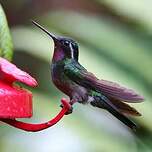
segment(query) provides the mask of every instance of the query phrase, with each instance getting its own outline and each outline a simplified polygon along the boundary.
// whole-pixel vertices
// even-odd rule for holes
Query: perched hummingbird
[[[70,97],[70,103],[71,105],[77,102],[84,104],[89,102],[92,106],[105,109],[126,125],[132,129],[136,129],[136,124],[127,117],[127,115],[137,116],[141,115],[136,109],[128,105],[126,102],[141,102],[144,98],[133,90],[123,87],[116,83],[105,80],[99,80],[96,76],[89,72],[78,62],[79,50],[78,45],[75,41],[70,38],[58,36],[52,34],[43,27],[33,20],[32,23],[38,27],[46,33],[53,39],[54,43],[54,52],[51,67],[51,72],[52,80],[56,87],[64,93]]]

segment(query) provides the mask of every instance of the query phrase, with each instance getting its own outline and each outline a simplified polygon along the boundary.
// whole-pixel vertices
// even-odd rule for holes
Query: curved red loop
[[[46,129],[54,125],[62,119],[62,118],[69,109],[70,111],[71,105],[69,103],[66,99],[62,98],[61,101],[63,105],[63,108],[62,109],[54,118],[47,122],[38,124],[32,124],[23,122],[13,119],[0,119],[0,121],[1,121],[10,125],[16,128],[26,131],[36,132],[39,131]]]

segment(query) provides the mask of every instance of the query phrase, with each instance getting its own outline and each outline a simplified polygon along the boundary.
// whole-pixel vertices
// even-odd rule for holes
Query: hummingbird
[[[106,110],[127,126],[132,129],[136,129],[137,128],[136,124],[127,116],[142,116],[135,108],[131,107],[128,103],[137,103],[143,101],[144,97],[135,92],[134,90],[126,88],[114,82],[106,81],[108,80],[99,79],[92,73],[88,72],[78,61],[79,55],[79,50],[78,43],[72,39],[67,37],[57,36],[51,33],[41,25],[34,21],[31,22],[46,33],[53,39],[54,43],[54,51],[51,66],[51,74],[52,80],[56,87],[70,98],[70,104],[72,105],[77,102],[79,103],[86,104],[88,103],[94,107],[101,108]],[[71,113],[72,109],[67,113],[67,114]]]

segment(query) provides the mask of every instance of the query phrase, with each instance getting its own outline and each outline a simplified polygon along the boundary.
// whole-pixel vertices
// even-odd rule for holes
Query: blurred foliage
[[[30,23],[30,19],[34,19],[44,26],[50,31],[58,35],[64,35],[76,39],[80,45],[80,63],[84,65],[87,69],[95,74],[100,78],[114,81],[134,89],[144,95],[146,100],[142,103],[133,105],[141,112],[143,116],[138,118],[134,118],[139,127],[136,132],[132,132],[109,114],[103,110],[96,109],[89,106],[84,106],[79,104],[75,105],[73,114],[64,118],[65,119],[54,127],[39,133],[27,133],[14,129],[10,127],[2,126],[0,132],[1,137],[0,142],[0,152],[17,151],[29,151],[46,152],[53,151],[58,152],[62,151],[87,152],[99,152],[103,151],[108,152],[112,151],[121,152],[147,152],[152,151],[152,147],[151,143],[152,137],[152,126],[151,122],[152,108],[152,72],[151,68],[152,64],[152,23],[150,19],[151,13],[151,0],[140,1],[136,0],[132,1],[122,0],[103,0],[62,0],[18,0],[14,1],[4,0],[0,0],[0,2],[4,8],[10,25],[15,49],[14,58],[13,62],[37,78],[40,86],[34,90],[34,119],[30,121],[43,121],[52,116],[59,110],[59,101],[63,94],[55,88],[50,79],[50,68],[49,64],[53,53],[53,41]]]

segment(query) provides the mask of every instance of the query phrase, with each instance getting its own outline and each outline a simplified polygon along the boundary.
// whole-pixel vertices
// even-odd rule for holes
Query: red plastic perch
[[[35,132],[43,130],[48,128],[54,125],[59,121],[60,121],[65,114],[71,107],[71,105],[65,100],[67,99],[62,98],[64,99],[61,99],[62,104],[63,106],[62,110],[58,113],[58,115],[49,121],[44,123],[36,124],[32,124],[19,121],[18,121],[14,119],[0,119],[0,121],[2,121],[6,123],[19,129],[21,129],[27,131]]]

